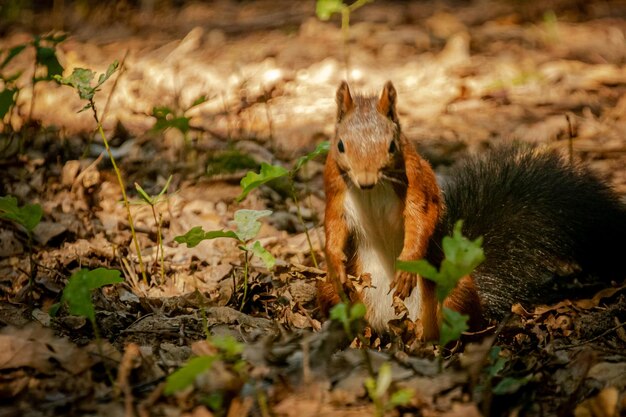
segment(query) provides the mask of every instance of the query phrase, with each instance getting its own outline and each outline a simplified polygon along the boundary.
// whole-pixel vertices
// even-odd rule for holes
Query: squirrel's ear
[[[350,92],[349,87],[346,81],[343,80],[336,93],[337,111],[337,120],[340,121],[345,115],[349,111],[353,109],[354,103]]]
[[[382,114],[390,119],[395,123],[398,123],[398,119],[396,109],[396,100],[397,94],[394,86],[391,81],[387,81],[383,89],[379,102],[377,106],[377,110]]]

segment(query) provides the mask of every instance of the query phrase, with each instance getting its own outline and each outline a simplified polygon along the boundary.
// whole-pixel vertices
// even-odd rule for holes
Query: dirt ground
[[[447,351],[434,350],[432,345],[351,347],[341,326],[323,320],[316,304],[316,282],[324,278],[322,157],[312,160],[293,178],[300,213],[287,180],[264,185],[239,202],[240,180],[264,162],[292,168],[294,161],[334,135],[335,89],[346,78],[353,90],[377,94],[388,79],[396,85],[402,129],[443,179],[454,162],[504,142],[518,141],[558,150],[566,157],[584,162],[622,196],[626,196],[626,1],[497,1],[374,1],[351,14],[348,48],[344,47],[339,15],[325,22],[315,16],[315,1],[218,1],[210,2],[116,2],[54,2],[65,10],[42,6],[0,23],[0,52],[31,40],[34,35],[62,29],[70,36],[55,49],[66,76],[79,66],[103,73],[115,59],[122,65],[95,95],[95,104],[126,186],[147,278],[144,282],[118,182],[90,111],[77,112],[85,105],[71,88],[46,81],[31,85],[35,51],[29,47],[0,72],[21,72],[17,107],[0,125],[0,196],[14,195],[21,204],[41,204],[44,216],[31,235],[11,221],[0,220],[0,362],[0,416],[106,415],[113,416],[355,416],[359,415],[446,416],[626,416],[626,301],[624,284],[528,311],[517,307],[506,322]],[[270,210],[256,238],[277,260],[271,270],[255,256],[248,267],[235,239],[210,239],[190,248],[173,240],[197,225],[209,230],[235,230],[234,214],[239,209]],[[82,268],[119,270],[125,282],[93,291],[98,338],[90,321],[61,308],[53,318],[48,312],[59,301],[70,276]],[[169,394],[165,379],[192,357],[214,357],[212,365],[185,388]],[[189,130],[154,128],[159,106],[189,120]],[[390,365],[390,386],[375,401],[363,381]],[[154,210],[140,201],[135,182],[155,196],[172,176],[169,188]],[[395,407],[391,393],[411,389],[410,401]],[[308,228],[317,266],[310,252],[303,224]],[[230,335],[242,344],[220,346]],[[241,287],[246,272],[249,276],[245,296]]]

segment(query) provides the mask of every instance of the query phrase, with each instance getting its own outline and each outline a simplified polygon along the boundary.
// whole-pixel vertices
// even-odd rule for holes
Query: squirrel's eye
[[[344,145],[342,140],[339,140],[338,144],[337,146],[340,153],[344,153],[345,151]]]
[[[389,153],[394,153],[396,150],[396,145],[395,141],[391,141],[390,145],[389,146]]]

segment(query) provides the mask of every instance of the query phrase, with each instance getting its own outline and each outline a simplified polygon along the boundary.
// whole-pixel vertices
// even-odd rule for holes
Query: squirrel
[[[373,330],[385,333],[390,320],[398,318],[393,298],[402,299],[411,320],[421,319],[424,340],[436,340],[439,334],[440,310],[433,281],[395,268],[396,260],[416,260],[424,258],[438,266],[443,258],[441,239],[450,234],[456,221],[463,218],[463,234],[472,240],[482,235],[486,260],[469,276],[463,277],[442,305],[469,316],[470,329],[477,330],[487,321],[502,319],[514,303],[533,304],[548,300],[558,275],[571,275],[578,271],[601,277],[606,283],[625,275],[622,260],[626,247],[626,207],[614,192],[584,167],[567,163],[555,153],[517,146],[504,146],[482,157],[476,157],[455,168],[441,189],[433,170],[402,132],[396,109],[397,92],[389,80],[378,97],[353,95],[345,80],[336,91],[337,122],[324,170],[327,281],[318,285],[318,301],[324,311],[341,301],[340,294],[366,304],[366,319]],[[349,276],[368,277],[368,284],[360,291],[355,290]]]

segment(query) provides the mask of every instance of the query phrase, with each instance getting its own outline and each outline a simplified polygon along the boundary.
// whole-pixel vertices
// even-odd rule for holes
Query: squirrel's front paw
[[[408,297],[417,284],[418,275],[414,274],[404,271],[397,271],[394,280],[391,284],[390,292],[395,288],[395,295],[399,297],[403,300]]]

